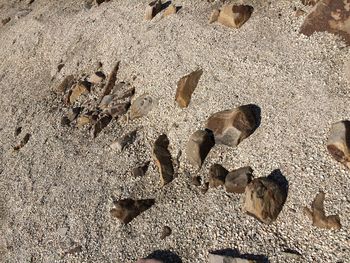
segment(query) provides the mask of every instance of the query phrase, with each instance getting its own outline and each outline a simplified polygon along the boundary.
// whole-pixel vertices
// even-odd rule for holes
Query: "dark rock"
[[[199,176],[192,176],[191,178],[192,184],[196,186],[200,186],[201,184],[201,177]]]
[[[102,116],[93,126],[92,129],[92,133],[91,133],[93,138],[96,138],[99,133],[109,124],[112,119],[113,118],[109,115],[104,115],[106,116]]]
[[[166,226],[164,226],[162,232],[161,237],[159,237],[163,240],[167,237],[171,235],[172,231],[170,227]]]
[[[27,144],[31,136],[28,132],[23,138],[20,143],[15,146],[14,149],[16,151],[20,150],[23,147]]]
[[[143,165],[133,168],[132,173],[134,177],[141,177],[145,175],[148,169],[150,161],[143,164]]]
[[[250,167],[243,167],[232,171],[228,173],[225,179],[225,187],[227,192],[236,193],[244,193],[245,191],[246,186],[250,183],[253,177],[252,173],[253,169]]]
[[[161,0],[157,0],[150,2],[147,7],[145,13],[145,20],[150,20],[158,14],[162,9],[162,4]]]
[[[228,171],[222,166],[218,164],[214,164],[210,167],[209,172],[209,184],[210,188],[215,188],[217,187],[225,184],[225,179],[228,173]]]

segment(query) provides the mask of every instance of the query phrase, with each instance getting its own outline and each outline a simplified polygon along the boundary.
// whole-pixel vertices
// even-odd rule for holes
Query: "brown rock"
[[[274,181],[268,178],[264,177],[254,179],[250,184],[247,185],[245,192],[245,199],[244,208],[248,214],[254,216],[259,220],[264,223],[269,224],[276,220],[281,210],[286,199],[286,194],[282,188]]]
[[[335,34],[341,36],[348,45],[350,44],[350,10],[348,1],[338,0],[319,0],[310,14],[306,18],[302,26],[301,25],[300,33],[309,36],[316,32],[327,32]]]
[[[106,111],[108,114],[114,118],[120,117],[121,116],[125,114],[128,110],[130,106],[130,103],[128,102],[124,102],[126,103],[119,103],[110,105],[109,107]]]
[[[174,4],[170,4],[165,10],[163,14],[163,17],[170,16],[168,15],[176,14],[177,12],[177,8]]]
[[[178,81],[176,94],[175,99],[181,108],[184,108],[188,106],[190,102],[191,98],[192,95],[196,87],[203,72],[201,69],[199,69],[183,77]]]
[[[307,13],[303,10],[299,8],[295,11],[295,16],[298,17],[303,15]]]
[[[246,186],[250,183],[253,177],[252,173],[253,169],[250,167],[243,167],[232,171],[228,173],[225,179],[225,187],[227,192],[236,193],[244,193],[245,191]]]
[[[225,184],[225,179],[228,173],[228,171],[222,166],[218,164],[214,164],[210,167],[209,172],[209,185],[211,188],[215,188]]]
[[[161,0],[155,0],[148,4],[148,5],[145,12],[145,20],[150,20],[158,14],[162,9],[162,4]]]
[[[110,94],[115,85],[115,83],[117,79],[117,74],[119,70],[120,62],[121,61],[118,61],[113,68],[112,71],[108,77],[108,79],[106,85],[104,87],[101,98],[105,97],[105,96]]]
[[[200,186],[201,184],[201,177],[199,176],[192,176],[191,179],[192,184],[196,186]]]
[[[140,118],[146,115],[150,112],[153,107],[153,103],[154,103],[153,99],[149,95],[145,94],[136,99],[132,104],[130,108],[130,119],[133,119]]]
[[[186,153],[187,158],[192,165],[196,165],[200,168],[211,149],[215,144],[214,138],[212,133],[207,131],[199,130],[192,134],[187,144]]]
[[[312,221],[314,226],[321,228],[332,229],[339,229],[341,228],[340,219],[338,215],[333,215],[327,216],[325,215],[324,206],[325,193],[321,191],[316,195],[316,196],[311,206],[311,211],[308,207],[304,207],[304,212]]]
[[[86,81],[81,81],[73,87],[71,91],[69,96],[69,100],[70,104],[72,104],[77,100],[78,100],[81,95],[84,95],[89,93],[90,91],[91,83],[90,83]]]
[[[206,128],[210,130],[214,133],[215,143],[228,145],[229,146],[236,146],[244,139],[251,135],[255,130],[258,126],[258,119],[254,111],[254,105],[244,105],[232,110],[227,110],[216,113],[211,116],[207,121]]]
[[[213,23],[217,21],[220,13],[220,10],[216,9],[214,9],[211,14],[209,18],[209,23]]]
[[[154,199],[147,199],[135,200],[131,199],[127,198],[129,199],[123,199],[115,202],[115,208],[114,208],[110,211],[112,216],[118,218],[122,223],[127,224],[140,214],[148,209],[153,205],[154,205],[155,201]]]
[[[72,87],[75,81],[75,79],[73,75],[69,75],[64,78],[64,80],[53,90],[57,93],[64,93]]]
[[[172,231],[170,227],[166,226],[164,226],[162,232],[161,237],[159,237],[163,240],[167,237],[171,235]]]
[[[333,157],[336,160],[344,165],[349,169],[350,169],[350,121],[342,121],[333,124],[330,133],[327,144],[327,148],[329,152]]]
[[[160,174],[161,185],[164,186],[164,185],[169,183],[173,180],[174,174],[174,170],[171,155],[168,149],[169,141],[166,135],[164,134],[159,136],[157,140],[155,141],[153,149],[153,158],[159,170]]]
[[[79,116],[77,119],[77,127],[80,128],[91,123],[91,116],[85,115],[81,115],[83,116]]]
[[[99,133],[109,124],[112,119],[113,118],[109,115],[104,115],[106,116],[102,116],[93,126],[91,132],[93,138],[96,138]]]
[[[239,28],[250,18],[252,13],[253,13],[254,8],[252,6],[246,5],[239,5],[229,4],[223,6],[220,11],[217,20],[218,22],[226,26],[234,28]],[[215,13],[214,16],[215,18]]]

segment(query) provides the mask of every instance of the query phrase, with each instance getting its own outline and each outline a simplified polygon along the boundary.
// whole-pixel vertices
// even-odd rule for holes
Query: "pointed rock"
[[[177,90],[175,98],[180,107],[183,108],[187,107],[189,104],[193,93],[198,84],[200,78],[203,73],[204,72],[200,69],[199,69],[181,78],[178,82],[177,87],[178,85]]]
[[[225,184],[225,179],[228,173],[228,172],[224,167],[219,164],[214,164],[210,167],[209,172],[209,184],[210,188],[215,188]]]
[[[239,5],[229,4],[222,6],[222,7],[219,13],[217,20],[220,23],[226,26],[234,28],[239,28],[250,18],[252,13],[253,13],[254,8],[252,6],[246,5]]]
[[[108,115],[104,115],[106,116],[103,116],[96,122],[92,128],[92,129],[91,133],[93,138],[96,138],[99,133],[109,124],[112,119],[112,117]]]
[[[120,61],[118,61],[113,68],[112,71],[109,76],[106,85],[104,87],[101,98],[103,98],[105,96],[110,94],[115,85],[115,83],[117,79],[117,74],[119,69],[120,63]]]
[[[330,133],[327,144],[327,148],[329,152],[333,157],[336,160],[344,165],[349,169],[350,169],[350,121],[342,121],[333,124]]]
[[[178,13],[177,12],[177,7],[173,4],[171,4],[164,10],[163,17],[171,16],[170,15]]]
[[[130,119],[133,119],[140,118],[146,115],[150,112],[153,107],[153,103],[154,103],[153,99],[149,95],[145,94],[136,99],[132,104],[130,108]]]
[[[243,167],[229,172],[225,179],[225,188],[227,192],[234,193],[244,193],[245,191],[246,186],[250,183],[253,177],[252,173],[253,169],[250,167]]]
[[[161,0],[157,0],[150,2],[147,7],[145,13],[145,20],[150,20],[158,14],[162,9],[162,4]]]

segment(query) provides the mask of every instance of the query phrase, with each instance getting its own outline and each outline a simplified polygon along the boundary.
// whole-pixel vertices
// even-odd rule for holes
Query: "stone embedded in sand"
[[[99,133],[109,124],[112,119],[113,118],[109,115],[105,115],[100,118],[99,119],[93,126],[91,132],[93,138],[96,138]]]
[[[77,100],[78,100],[81,95],[85,95],[89,93],[90,91],[91,83],[87,81],[82,81],[78,83],[72,88],[72,89],[69,96],[69,100],[70,104],[72,104]]]
[[[192,134],[187,144],[186,153],[187,158],[192,165],[196,165],[200,168],[211,149],[215,144],[214,138],[212,133],[208,131],[204,130],[198,130]]]
[[[177,10],[177,7],[173,4],[171,4],[164,10],[163,17],[171,16],[169,15],[176,14]]]
[[[14,150],[17,151],[19,150],[27,144],[31,136],[28,132],[21,141],[21,142],[14,147]]]
[[[148,5],[145,12],[145,20],[150,20],[158,14],[162,9],[162,4],[161,0],[155,0],[148,4]]]
[[[98,84],[102,83],[105,79],[106,78],[105,74],[101,71],[98,71],[96,72],[89,77],[89,81],[93,84]]]
[[[209,18],[209,23],[213,23],[217,21],[220,13],[220,10],[216,9],[214,9],[211,14]]]
[[[57,93],[64,93],[72,87],[75,81],[75,79],[73,75],[69,75],[64,78],[64,80],[53,90]]]
[[[178,81],[176,95],[175,94],[175,99],[181,108],[184,108],[188,106],[190,102],[192,94],[197,86],[200,78],[203,73],[204,72],[200,69],[199,69],[183,77]]]
[[[130,108],[130,119],[133,119],[140,118],[148,114],[151,110],[153,106],[154,101],[153,100],[149,95],[145,94],[136,99],[132,104]]]
[[[330,133],[327,144],[327,148],[329,152],[333,157],[336,160],[344,165],[349,169],[350,169],[350,121],[342,121],[333,124]]]
[[[2,19],[1,22],[3,26],[7,24],[9,21],[10,23],[11,18],[9,17]]]
[[[131,132],[124,135],[116,141],[109,146],[114,150],[117,150],[121,152],[127,145],[131,144],[135,141],[137,133],[137,131],[135,130]]]
[[[250,167],[243,167],[232,171],[228,173],[225,179],[225,188],[227,192],[236,193],[244,193],[245,191],[246,186],[250,183],[253,177],[252,173],[253,169]]]
[[[192,176],[191,179],[192,184],[196,186],[200,186],[201,184],[201,177],[199,176]]]
[[[67,119],[68,118],[70,122],[74,121],[78,116],[82,110],[82,108],[80,107],[74,107],[70,109],[69,110],[67,115]]]
[[[108,77],[107,82],[103,89],[101,98],[103,98],[105,96],[110,94],[115,85],[115,83],[117,79],[117,74],[119,69],[120,63],[120,61],[118,61],[113,68],[111,72]]]
[[[108,108],[109,106],[112,102],[114,98],[114,96],[112,95],[107,95],[103,97],[99,105],[99,108],[103,110],[104,109]]]
[[[302,26],[301,25],[300,33],[309,36],[316,32],[328,32],[342,37],[349,46],[350,42],[350,10],[348,1],[338,0],[319,0],[310,14],[306,18]]]
[[[160,174],[161,185],[163,186],[169,183],[173,180],[174,174],[174,170],[171,155],[168,149],[169,141],[166,135],[164,134],[159,136],[157,140],[155,142],[153,148],[153,158],[159,170]]]
[[[202,194],[204,194],[208,191],[209,187],[209,182],[205,182],[203,186],[200,190]]]
[[[134,177],[141,177],[145,175],[148,169],[150,163],[149,161],[141,165],[134,168],[133,167],[132,173]]]
[[[257,262],[254,260],[250,260],[242,258],[239,258],[228,256],[213,254],[209,253],[209,263],[253,263]]]
[[[171,235],[172,231],[172,229],[170,227],[166,226],[164,226],[162,232],[161,237],[159,237],[163,240],[167,237]]]
[[[333,215],[327,216],[325,215],[324,206],[325,193],[321,191],[316,195],[316,196],[311,206],[311,211],[308,207],[304,207],[304,213],[313,221],[313,225],[320,228],[333,229],[340,229],[341,227],[340,219],[338,215]]]
[[[206,128],[210,130],[214,133],[215,143],[228,145],[229,146],[236,146],[244,139],[251,135],[255,130],[258,126],[258,121],[254,111],[254,106],[250,105],[246,105],[238,107],[232,110],[227,110],[215,113],[207,120]]]
[[[253,13],[254,8],[252,6],[246,5],[239,5],[229,4],[222,6],[222,7],[219,12],[217,19],[218,22],[226,26],[234,28],[239,28],[250,18],[252,13]],[[216,13],[211,14],[213,15],[212,19],[214,19],[216,15]]]
[[[209,185],[211,188],[215,188],[225,184],[225,179],[228,173],[228,172],[224,167],[219,164],[212,164],[209,170]]]
[[[247,213],[255,217],[259,220],[264,223],[269,224],[276,220],[279,214],[282,209],[287,196],[286,192],[281,187],[278,183],[271,179],[264,177],[254,179],[251,183],[250,182],[247,186],[245,190],[245,199],[244,208]]]
[[[154,199],[148,199],[134,200],[129,198],[127,199],[123,199],[115,202],[115,208],[114,208],[110,211],[112,216],[118,218],[122,223],[127,224],[140,214],[148,209],[153,205],[154,205],[155,201]]]

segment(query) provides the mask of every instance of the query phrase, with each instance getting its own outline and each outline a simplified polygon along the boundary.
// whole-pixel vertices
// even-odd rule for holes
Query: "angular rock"
[[[190,102],[192,94],[197,86],[200,78],[203,73],[204,72],[200,69],[199,69],[183,77],[178,81],[176,95],[175,94],[175,99],[181,108],[184,108],[188,106]]]
[[[171,4],[164,10],[163,17],[171,16],[169,15],[176,14],[177,10],[177,7],[173,4]]]
[[[132,104],[130,108],[130,119],[133,119],[140,118],[148,114],[151,110],[153,106],[154,101],[153,100],[149,95],[145,94],[136,99]]]
[[[103,97],[99,105],[99,108],[103,110],[104,109],[108,108],[112,102],[114,98],[114,96],[112,95],[107,95]]]
[[[148,169],[150,161],[149,163],[149,161],[140,166],[133,168],[132,173],[134,177],[141,177],[145,175]]]
[[[166,226],[164,226],[162,232],[161,237],[159,237],[163,240],[167,237],[171,235],[172,231],[170,227]]]
[[[68,118],[70,122],[74,121],[78,116],[80,113],[82,109],[81,107],[74,107],[70,109],[67,115],[67,119]]]
[[[327,216],[325,215],[324,206],[325,193],[321,191],[316,195],[316,196],[311,206],[311,211],[308,207],[304,207],[304,212],[312,221],[314,226],[321,228],[330,229],[340,229],[341,227],[340,219],[338,215],[333,215]]]
[[[115,202],[115,208],[114,208],[110,211],[112,216],[118,218],[122,223],[127,224],[140,214],[148,209],[152,206],[154,205],[155,201],[154,199],[148,199],[134,200],[129,198],[127,199],[123,199]]]
[[[153,149],[153,158],[159,170],[160,174],[161,185],[163,186],[169,183],[173,180],[174,176],[174,170],[171,155],[168,149],[169,141],[166,135],[164,134],[159,136],[157,140],[155,141]]]
[[[250,183],[253,177],[252,173],[253,169],[250,167],[243,167],[232,171],[228,173],[225,179],[225,188],[227,192],[234,193],[244,193],[245,191],[246,186]]]
[[[217,19],[218,22],[226,26],[234,28],[240,28],[251,16],[253,12],[254,8],[252,6],[246,5],[242,5],[229,4],[222,6],[222,7],[219,12]],[[212,19],[216,19],[217,13],[213,13],[212,15],[213,15]]]
[[[342,37],[348,46],[350,43],[350,10],[348,1],[338,0],[319,0],[310,14],[306,18],[303,24],[300,29],[300,33],[309,36],[316,32],[328,32]]]
[[[258,118],[253,109],[258,106],[250,105],[244,105],[239,107],[232,110],[227,110],[216,113],[211,116],[207,121],[206,128],[210,130],[214,133],[215,143],[228,145],[229,146],[236,146],[244,139],[251,135],[255,130],[258,126]]]
[[[215,188],[225,184],[225,179],[228,173],[228,172],[224,167],[219,164],[214,164],[210,167],[209,172],[209,184],[210,188]]]
[[[64,93],[72,87],[75,81],[75,79],[73,75],[69,75],[64,78],[64,80],[53,90],[57,93]]]
[[[113,68],[112,71],[109,76],[106,84],[103,89],[101,98],[103,98],[105,96],[110,94],[115,85],[115,83],[117,79],[117,73],[119,69],[120,62],[119,60]]]
[[[102,71],[98,71],[96,72],[89,77],[89,82],[91,82],[93,84],[98,84],[102,83],[105,79],[106,78],[105,74]]]
[[[124,135],[116,141],[109,146],[114,150],[117,150],[121,152],[127,145],[131,144],[135,141],[137,132],[136,130],[133,131]]]
[[[112,119],[112,117],[108,115],[104,115],[106,116],[102,116],[93,126],[91,132],[93,138],[96,138],[99,133],[109,124]]]
[[[209,257],[209,263],[253,263],[257,261],[251,260],[240,258],[233,257],[221,255],[211,254],[210,252]]]
[[[333,157],[336,160],[344,165],[349,169],[350,169],[350,121],[342,121],[340,122],[334,123],[331,128],[329,137],[327,143],[327,148],[329,152]]]
[[[279,214],[282,209],[287,196],[286,192],[274,181],[268,178],[264,177],[254,179],[250,184],[247,185],[245,192],[245,196],[244,209],[249,215],[253,216],[259,220],[264,223],[269,224],[276,220]]]
[[[21,141],[21,142],[14,147],[14,150],[17,151],[19,150],[27,144],[31,136],[28,132]]]
[[[22,131],[22,127],[17,127],[15,130],[15,133],[14,134],[16,138]]]
[[[73,87],[71,91],[69,96],[69,100],[70,104],[72,104],[77,100],[78,100],[81,95],[85,95],[89,93],[90,91],[91,83],[90,83],[87,81],[81,81]]]
[[[198,130],[192,134],[187,144],[186,153],[187,158],[192,165],[196,165],[200,168],[211,149],[215,144],[214,138],[212,133],[208,131]]]
[[[145,20],[150,20],[158,14],[162,9],[162,4],[161,0],[157,0],[150,2],[147,7],[145,13]]]

